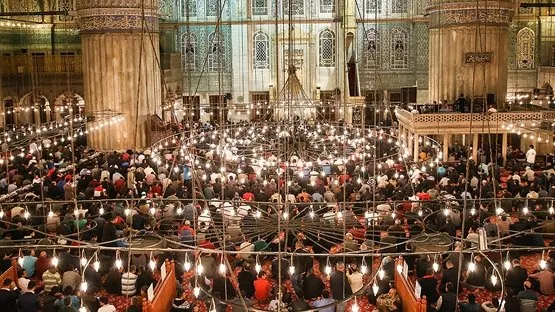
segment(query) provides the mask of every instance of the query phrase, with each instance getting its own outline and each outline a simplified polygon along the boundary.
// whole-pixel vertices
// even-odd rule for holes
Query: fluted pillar
[[[486,97],[488,93],[495,94],[495,100],[499,105],[505,101],[507,90],[507,70],[508,26],[514,13],[514,0],[467,1],[453,0],[430,0],[430,6],[426,9],[430,19],[429,28],[429,100],[455,100],[461,94],[473,97]]]
[[[125,114],[123,122],[94,131],[89,131],[88,142],[90,147],[105,150],[143,149],[148,147],[148,115],[161,111],[161,77],[159,65],[159,42],[157,8],[157,0],[80,0],[78,4],[77,11],[82,45],[85,107],[88,115],[100,116],[108,111],[112,111]]]

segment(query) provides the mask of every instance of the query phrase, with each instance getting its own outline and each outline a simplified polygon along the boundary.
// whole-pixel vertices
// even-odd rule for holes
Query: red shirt
[[[200,242],[198,246],[201,248],[208,249],[214,249],[214,250],[216,249],[214,244],[212,242],[205,240],[201,242]]]
[[[269,298],[270,294],[271,288],[270,282],[267,279],[263,278],[258,278],[258,279],[254,281],[255,295],[256,300],[259,302],[267,302]]]
[[[254,194],[250,192],[247,192],[243,194],[242,198],[247,201],[253,201],[254,199]]]

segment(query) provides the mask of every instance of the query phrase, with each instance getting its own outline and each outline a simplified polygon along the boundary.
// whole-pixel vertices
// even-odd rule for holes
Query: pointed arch
[[[197,41],[195,35],[190,33],[186,33],[182,35],[181,42],[181,52],[182,70],[196,71],[197,47]]]
[[[522,69],[531,69],[535,67],[535,34],[533,30],[527,27],[520,30],[517,34],[517,54],[517,68]]]
[[[392,70],[397,70],[408,69],[408,32],[404,29],[396,28],[392,30],[391,39],[391,59],[390,66]]]
[[[326,29],[320,32],[319,39],[319,50],[320,58],[319,67],[336,67],[336,37],[334,32],[330,29]]]
[[[379,52],[380,46],[378,38],[378,34],[377,29],[371,28],[366,31],[363,42],[363,58],[364,64],[363,64],[366,69],[377,69],[379,62]]]
[[[209,35],[208,40],[209,51],[208,52],[208,67],[210,71],[217,71],[225,69],[225,46],[224,41],[221,35],[216,32],[214,32]]]
[[[268,69],[270,64],[269,59],[270,50],[269,49],[269,36],[265,32],[261,31],[256,31],[253,36],[253,65],[254,69]]]

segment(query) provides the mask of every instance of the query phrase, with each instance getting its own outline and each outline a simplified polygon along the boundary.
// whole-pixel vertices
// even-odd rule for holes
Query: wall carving
[[[133,31],[143,31],[143,19],[141,16],[131,15],[110,15],[104,16],[100,16],[93,16],[81,17],[79,20],[79,26],[82,33],[112,32]],[[144,26],[146,31],[154,32],[158,32],[158,19],[155,17],[148,16],[144,18],[146,22]]]
[[[470,53],[465,53],[464,58],[466,64],[481,63],[491,63],[493,60],[493,52],[468,52]]]

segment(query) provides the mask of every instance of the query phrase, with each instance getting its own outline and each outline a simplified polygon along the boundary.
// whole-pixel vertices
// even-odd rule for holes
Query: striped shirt
[[[136,292],[136,287],[137,275],[130,272],[128,272],[123,274],[121,279],[122,291],[121,290],[122,295],[128,295],[133,296]]]
[[[44,288],[45,292],[50,292],[51,289],[55,286],[59,286],[61,283],[61,278],[60,274],[56,271],[52,272],[48,270],[43,273],[42,278],[44,284]]]

